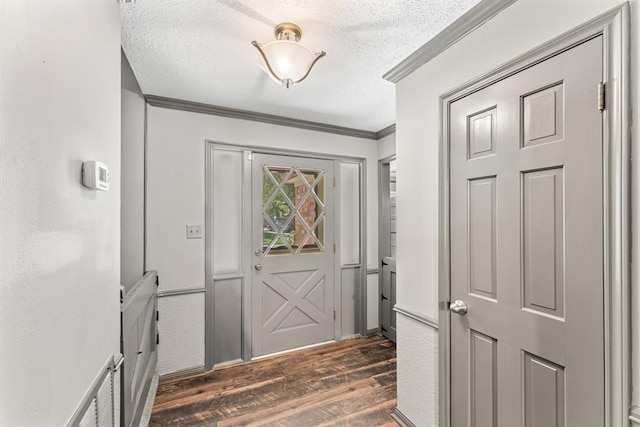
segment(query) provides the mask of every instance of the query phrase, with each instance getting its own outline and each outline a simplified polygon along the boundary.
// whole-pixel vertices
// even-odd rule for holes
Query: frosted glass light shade
[[[301,30],[295,24],[287,23],[283,23],[276,26],[276,36],[278,40],[265,44],[254,41],[252,43],[260,53],[259,63],[261,68],[273,79],[287,88],[302,81],[308,76],[316,62],[322,57],[327,54],[323,51],[316,53],[300,43]]]

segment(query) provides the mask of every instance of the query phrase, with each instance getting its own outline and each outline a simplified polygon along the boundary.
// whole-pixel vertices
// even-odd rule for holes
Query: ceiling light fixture
[[[273,79],[287,89],[293,85],[301,82],[308,76],[316,62],[321,58],[327,54],[323,51],[318,53],[314,52],[304,45],[299,43],[302,33],[300,27],[293,23],[285,22],[277,25],[274,32],[277,40],[267,44],[262,44],[252,40],[252,45],[256,47],[261,54],[260,64],[261,68]]]

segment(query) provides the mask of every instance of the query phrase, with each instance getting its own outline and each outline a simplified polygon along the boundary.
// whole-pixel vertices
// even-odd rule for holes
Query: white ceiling
[[[158,0],[138,0],[121,6],[122,26],[122,45],[144,93],[154,95],[371,131],[379,131],[395,122],[395,86],[381,78],[384,74],[473,6],[478,0]],[[258,66],[258,52],[251,44],[252,39],[264,43],[275,40],[273,32],[276,24],[287,21],[294,22],[302,28],[302,42],[315,51],[326,50],[327,56],[321,59],[305,81],[287,90],[271,80]]]

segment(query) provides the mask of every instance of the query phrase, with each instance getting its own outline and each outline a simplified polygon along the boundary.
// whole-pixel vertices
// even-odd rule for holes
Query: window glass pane
[[[360,168],[359,164],[349,163],[342,163],[340,166],[340,205],[341,239],[341,261],[342,265],[360,264]]]
[[[213,244],[213,266],[215,275],[238,273],[242,271],[242,245],[243,239],[242,220],[243,216],[242,205],[242,152],[214,149],[213,166],[213,206],[214,214],[213,233],[215,237]]]
[[[273,255],[298,254],[303,253],[324,251],[324,175],[323,171],[311,170],[300,170],[296,168],[271,166],[265,166],[263,173],[263,253]]]

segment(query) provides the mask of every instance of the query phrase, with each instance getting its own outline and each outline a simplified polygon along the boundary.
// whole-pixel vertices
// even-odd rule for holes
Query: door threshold
[[[284,350],[279,352],[253,357],[250,361],[256,361],[272,357],[286,354],[312,348],[329,344],[337,342],[334,340],[330,340],[319,343],[312,344],[305,346],[292,349]]]

